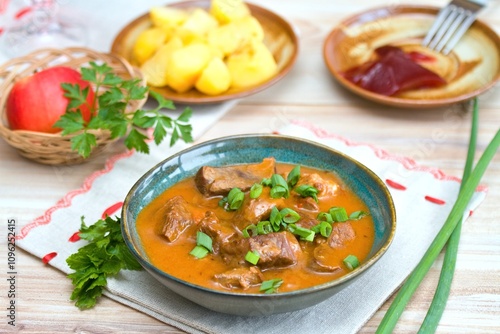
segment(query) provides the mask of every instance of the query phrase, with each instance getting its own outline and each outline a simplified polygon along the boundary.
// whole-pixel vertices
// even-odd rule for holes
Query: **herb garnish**
[[[219,202],[218,205],[223,208],[227,211],[233,211],[238,210],[241,206],[244,200],[245,195],[243,191],[239,188],[235,187],[230,190],[227,196],[222,198]]]
[[[76,301],[75,305],[81,309],[89,309],[96,305],[97,300],[102,294],[103,289],[107,284],[107,278],[116,275],[121,269],[138,270],[143,269],[130,252],[123,239],[121,232],[121,221],[118,217],[114,219],[110,217],[98,221],[94,224],[90,226],[86,226],[82,217],[81,227],[79,235],[81,239],[87,240],[89,243],[78,250],[78,252],[69,256],[66,261],[70,268],[75,271],[67,276],[72,280],[74,289],[70,299]]]
[[[203,232],[199,231],[197,231],[196,238],[196,245],[190,253],[192,255],[199,259],[204,258],[209,252],[213,252],[213,248],[212,247],[213,243],[211,237]]]
[[[110,131],[112,139],[124,137],[126,147],[145,153],[149,153],[149,148],[147,142],[148,138],[141,130],[153,128],[153,137],[156,144],[161,143],[170,130],[171,136],[170,145],[175,144],[180,139],[186,142],[192,142],[192,126],[188,123],[193,111],[188,106],[176,120],[160,112],[163,109],[175,110],[174,103],[153,91],[149,91],[150,95],[158,102],[157,108],[150,110],[142,110],[126,111],[126,107],[130,101],[143,99],[148,93],[148,88],[142,85],[139,79],[126,80],[113,73],[113,69],[105,63],[99,65],[94,62],[90,62],[90,67],[81,67],[82,79],[94,85],[96,94],[92,105],[88,106],[92,113],[91,119],[87,122],[83,119],[80,107],[87,102],[88,89],[83,89],[77,84],[62,83],[62,87],[65,92],[64,96],[69,99],[68,109],[54,125],[62,129],[62,135],[78,133],[71,139],[72,149],[78,152],[82,157],[88,157],[93,149],[97,144],[96,135],[90,130],[106,130]],[[99,94],[102,87],[106,88],[105,92]]]
[[[262,283],[259,289],[259,291],[261,291],[267,294],[269,294],[277,292],[278,288],[282,285],[283,281],[283,280],[279,278],[274,278],[276,279],[272,279],[262,282]]]

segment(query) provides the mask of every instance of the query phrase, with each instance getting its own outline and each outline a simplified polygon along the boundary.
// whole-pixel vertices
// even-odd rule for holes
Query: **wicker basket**
[[[125,60],[118,56],[111,54],[100,53],[86,48],[69,48],[65,49],[41,49],[25,56],[13,59],[0,66],[0,111],[1,115],[0,130],[0,135],[5,141],[18,150],[19,154],[29,159],[43,164],[56,165],[64,165],[81,163],[91,158],[104,150],[110,144],[117,139],[111,139],[108,131],[95,131],[97,142],[89,158],[85,159],[76,152],[71,150],[70,140],[74,135],[53,134],[29,131],[9,129],[6,113],[6,104],[7,98],[15,82],[21,78],[31,75],[36,72],[52,66],[61,65],[79,69],[92,61],[99,63],[105,62],[114,69],[114,73],[126,79],[135,78],[140,78],[145,86],[146,85],[143,75],[139,70],[133,67]],[[147,97],[142,100],[131,101],[127,107],[127,111],[137,110],[143,106]],[[101,95],[102,92],[95,92]]]

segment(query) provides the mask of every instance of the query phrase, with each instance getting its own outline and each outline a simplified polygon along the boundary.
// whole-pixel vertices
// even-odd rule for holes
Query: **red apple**
[[[6,114],[11,129],[16,130],[27,130],[40,132],[53,133],[59,132],[61,130],[53,126],[66,111],[69,102],[68,98],[64,97],[64,92],[61,86],[62,83],[78,84],[82,89],[89,86],[89,82],[82,80],[81,73],[71,68],[62,66],[58,66],[43,70],[31,76],[23,78],[15,83],[8,97],[6,107]],[[85,121],[89,120],[92,112],[90,106],[92,105],[95,95],[91,86],[87,98],[88,105],[83,105],[79,108]]]

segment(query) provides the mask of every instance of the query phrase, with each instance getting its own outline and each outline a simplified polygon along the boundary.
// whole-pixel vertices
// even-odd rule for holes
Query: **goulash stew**
[[[196,175],[180,182],[168,189],[141,211],[137,220],[137,228],[148,257],[157,267],[175,277],[206,288],[246,293],[267,293],[291,291],[321,284],[343,275],[356,267],[368,256],[374,240],[374,224],[365,204],[333,173],[302,166],[295,166],[276,162],[274,158],[266,158],[261,163],[220,167],[203,166]]]

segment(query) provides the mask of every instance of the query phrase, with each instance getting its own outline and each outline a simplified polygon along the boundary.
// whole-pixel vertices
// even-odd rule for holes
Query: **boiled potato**
[[[171,88],[180,93],[186,92],[194,86],[203,69],[213,57],[212,52],[208,45],[200,43],[194,43],[183,47],[173,52],[169,59],[167,64],[168,70],[166,74],[168,83]]]
[[[264,31],[259,21],[255,17],[251,16],[247,16],[235,22],[236,27],[244,37],[246,42],[254,41],[261,42],[264,40]]]
[[[257,85],[267,80],[277,72],[277,65],[271,52],[264,44],[264,31],[259,21],[251,15],[249,8],[242,0],[212,0],[209,11],[201,8],[185,9],[158,6],[151,8],[149,15],[152,26],[141,33],[135,43],[133,50],[134,58],[139,64],[148,84],[153,87],[169,87],[180,94],[194,88],[207,95],[217,95],[223,93],[232,87],[241,89]]]
[[[185,22],[188,17],[187,12],[181,9],[169,7],[154,7],[150,9],[149,15],[152,22],[154,26],[158,27],[169,28],[174,28],[180,26],[184,22]]]
[[[241,0],[212,0],[211,2],[210,13],[222,24],[238,20],[246,16],[250,15],[250,11],[247,5]]]
[[[258,20],[251,16],[247,16],[236,22],[232,22],[222,25],[217,28],[212,30],[208,33],[207,42],[209,45],[219,50],[225,57],[237,51],[253,41],[262,42],[264,38],[264,31]]]
[[[208,34],[207,39],[207,43],[216,50],[219,50],[222,55],[226,56],[234,52],[242,46],[243,36],[236,25],[231,23],[228,23],[212,30]]]
[[[136,61],[140,64],[144,63],[148,59],[154,54],[157,50],[169,37],[168,32],[161,28],[157,27],[152,27],[147,29],[140,33],[134,45],[133,49],[133,53]]]
[[[202,72],[200,76],[195,85],[196,89],[205,94],[210,95],[217,95],[222,93],[228,90],[230,86],[231,82],[231,77],[228,68],[221,58],[214,57],[208,64]]]
[[[175,36],[165,44],[161,46],[153,56],[149,59],[141,66],[141,70],[144,74],[145,77],[148,84],[155,87],[162,87],[167,86],[168,82],[167,77],[168,66],[168,62],[172,54],[184,46],[180,38]]]
[[[262,42],[255,42],[240,52],[229,56],[226,61],[232,80],[232,87],[239,88],[245,88],[257,85],[271,78],[277,72],[277,65],[272,54]]]
[[[201,42],[205,41],[208,33],[211,29],[215,29],[218,25],[217,20],[206,11],[199,8],[195,8],[184,23],[177,29],[177,33],[181,38],[185,44],[193,42]]]

